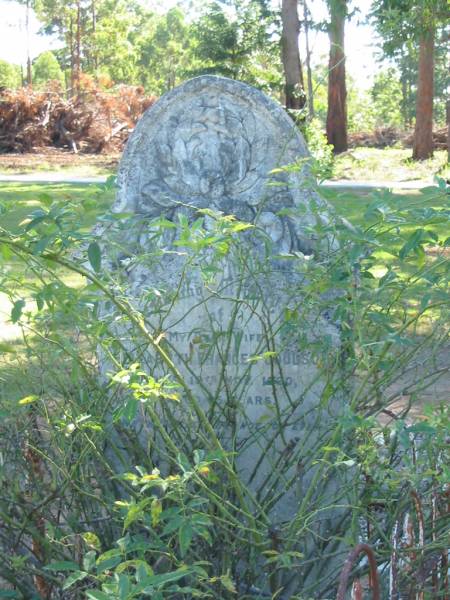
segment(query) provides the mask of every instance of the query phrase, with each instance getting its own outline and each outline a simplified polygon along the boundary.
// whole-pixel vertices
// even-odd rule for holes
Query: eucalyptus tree
[[[144,30],[147,25],[148,13],[143,10],[138,3],[131,0],[34,0],[37,14],[43,25],[43,32],[56,34],[63,43],[63,50],[57,54],[63,66],[70,72],[70,89],[79,91],[81,72],[94,75],[107,74],[115,81],[133,83],[136,78],[136,70],[137,56],[132,37],[136,30]]]
[[[265,53],[271,46],[269,28],[272,24],[271,19],[272,14],[265,5],[264,0],[216,0],[205,4],[199,17],[195,22],[192,32],[196,39],[195,55],[200,63],[191,73],[215,73],[237,79],[241,79],[252,83],[252,63],[259,53]]]
[[[92,35],[86,37],[85,44],[85,67],[88,72],[95,74],[108,76],[115,83],[135,84],[142,83],[140,75],[141,39],[152,30],[155,17],[153,13],[132,0],[97,0],[96,25],[94,41],[91,43]],[[88,30],[92,32],[92,25]]]
[[[309,119],[314,118],[314,96],[312,79],[311,56],[311,51],[309,39],[309,32],[311,25],[311,17],[307,2],[307,0],[301,0],[303,11],[303,24],[305,39],[306,56],[305,58],[307,74],[308,109]]]
[[[64,76],[59,63],[54,53],[50,51],[44,51],[33,62],[32,66],[33,80],[33,84],[37,87],[45,87],[48,81],[56,81],[63,85],[64,80]]]
[[[30,46],[30,19],[31,11],[35,8],[36,0],[14,0],[25,7],[25,21],[26,43],[26,83],[30,86],[32,83],[32,66]]]
[[[21,75],[20,68],[16,65],[10,63],[0,58],[0,88],[8,88],[13,89],[21,86]]]
[[[163,15],[148,15],[146,25],[136,30],[133,44],[137,52],[137,79],[150,93],[159,95],[171,89],[180,83],[189,73],[195,64],[194,52],[196,41],[193,30],[194,26],[188,22],[186,15],[181,8],[177,6],[169,10]]]
[[[302,109],[306,103],[306,98],[304,90],[304,84],[302,67],[299,49],[299,40],[300,24],[298,12],[298,0],[282,0],[281,10],[282,32],[281,41],[282,59],[285,77],[285,99],[287,108],[296,109]]]
[[[82,48],[85,29],[84,24],[88,7],[87,0],[35,0],[35,9],[39,19],[43,22],[43,32],[49,34],[57,34],[59,38],[64,44],[64,65],[69,68],[69,76],[70,80],[69,89],[69,94],[79,89],[82,64]]]
[[[328,84],[328,106],[326,124],[327,142],[333,145],[335,154],[346,151],[348,147],[347,130],[347,99],[345,57],[345,23],[348,16],[348,0],[327,0],[329,11],[328,33],[330,42]]]
[[[433,155],[433,141],[432,137],[433,121],[433,112],[436,64],[436,44],[437,34],[441,35],[450,14],[446,0],[372,0],[372,17],[377,30],[382,39],[382,47],[385,54],[397,60],[404,59],[405,55],[411,54],[418,46],[418,62],[417,67],[415,124],[413,154],[414,159],[423,160]]]

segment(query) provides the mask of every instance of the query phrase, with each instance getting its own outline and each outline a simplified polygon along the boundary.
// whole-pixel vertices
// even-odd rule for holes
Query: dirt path
[[[52,184],[57,183],[94,184],[104,183],[107,179],[107,175],[84,176],[72,172],[62,171],[53,172],[41,171],[43,172],[0,174],[0,182],[15,182]],[[326,181],[321,184],[323,187],[358,190],[384,189],[407,190],[418,190],[430,184],[425,181],[404,182],[366,181],[332,180],[334,181]]]
[[[0,182],[23,183],[33,183],[52,184],[56,183],[79,184],[100,184],[105,182],[107,178],[107,175],[87,176],[89,177],[60,171],[62,172],[40,172],[21,174],[0,174]]]
[[[16,154],[12,153],[4,154],[0,154],[0,173],[7,175],[16,175],[30,173],[35,175],[41,172],[58,172],[88,176],[98,174],[107,174],[115,171],[120,157],[120,153],[112,154],[74,154],[73,152],[49,148],[44,151],[37,153]]]

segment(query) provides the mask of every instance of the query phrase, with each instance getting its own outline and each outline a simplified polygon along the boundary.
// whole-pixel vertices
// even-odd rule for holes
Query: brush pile
[[[446,150],[448,142],[448,131],[447,127],[446,127],[433,131],[433,145],[435,150]],[[409,134],[404,140],[405,145],[412,148],[414,138],[412,134]]]
[[[382,148],[391,146],[400,141],[402,137],[402,133],[393,127],[387,127],[383,128],[378,128],[371,132],[358,132],[349,134],[349,147],[371,147]]]
[[[392,146],[398,144],[402,147],[412,148],[414,140],[414,136],[412,132],[406,133],[392,127],[378,128],[371,132],[358,132],[349,134],[348,138],[349,148],[362,147],[368,147],[383,148]],[[433,131],[433,142],[435,150],[447,150],[447,128],[442,128],[437,130]]]
[[[97,88],[93,85],[87,85],[77,96],[67,99],[57,87],[43,91],[35,91],[25,87],[15,91],[7,90],[0,91],[0,153],[18,152],[22,153],[37,151],[45,147],[70,148],[73,152],[93,153],[108,152],[120,150],[143,112],[156,101],[156,97],[145,96],[143,87],[128,86],[122,85],[106,91]]]

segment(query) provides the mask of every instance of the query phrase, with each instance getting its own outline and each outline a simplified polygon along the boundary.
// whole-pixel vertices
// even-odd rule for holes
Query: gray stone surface
[[[273,169],[304,160],[309,156],[303,137],[283,109],[259,91],[243,83],[212,76],[203,76],[191,80],[164,96],[144,114],[127,144],[118,172],[118,194],[114,211],[131,211],[151,217],[163,214],[171,219],[181,209],[180,205],[216,209],[246,221],[253,221],[258,217],[259,224],[267,230],[283,251],[304,250],[297,220],[276,217],[275,213],[281,209],[303,206],[305,210],[302,220],[303,228],[312,222],[308,204],[311,196],[304,188],[304,171],[272,173]]]
[[[274,525],[282,527],[295,518],[305,496],[310,496],[306,510],[323,509],[314,526],[325,537],[330,534],[333,515],[323,507],[334,502],[331,492],[339,488],[337,480],[316,482],[317,489],[309,490],[317,467],[313,464],[319,448],[325,444],[339,408],[337,398],[324,399],[329,380],[323,373],[332,373],[339,358],[339,330],[335,323],[306,300],[306,264],[333,247],[331,239],[319,248],[311,228],[326,219],[326,207],[306,186],[307,171],[302,162],[309,157],[304,140],[284,110],[260,92],[244,84],[210,75],[190,80],[165,96],[145,113],[128,142],[119,170],[117,199],[113,211],[138,216],[136,228],[122,232],[122,245],[128,249],[127,279],[130,293],[144,312],[148,327],[161,336],[162,343],[184,376],[235,464],[256,512],[262,509]],[[183,222],[192,225],[199,216],[202,220],[196,240],[219,235],[216,216],[199,214],[198,209],[220,211],[254,225],[221,253],[208,244],[196,253],[180,239]],[[188,453],[195,448],[208,449],[209,439],[182,393],[179,405],[160,409],[173,440]],[[147,421],[139,435],[150,437],[154,461],[164,469],[166,449]],[[141,361],[152,375],[163,376],[168,371],[152,352],[141,352]],[[163,235],[153,220],[161,217],[179,227],[165,227]],[[302,546],[310,552],[315,543],[311,535]],[[297,162],[298,168],[282,168]],[[171,432],[170,419],[176,423]]]

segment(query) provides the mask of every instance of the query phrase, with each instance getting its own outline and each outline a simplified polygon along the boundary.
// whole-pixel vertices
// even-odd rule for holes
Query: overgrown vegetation
[[[112,92],[95,86],[91,78],[84,78],[84,93],[67,100],[57,84],[44,92],[34,92],[24,87],[15,92],[5,90],[0,96],[0,153],[10,152],[23,153],[50,146],[69,149],[75,153],[80,151],[98,153],[107,150],[120,150],[134,126],[145,110],[154,103],[155,98],[145,96],[142,88],[121,86]]]
[[[319,241],[340,240],[326,263],[317,252],[310,260],[292,255],[302,286],[291,291],[301,299],[286,312],[284,326],[294,337],[304,330],[312,313],[331,312],[340,323],[344,361],[336,360],[336,351],[325,337],[309,348],[319,387],[321,412],[338,398],[344,406],[324,438],[316,442],[312,452],[302,444],[270,476],[287,473],[293,459],[313,475],[296,515],[273,530],[268,514],[281,489],[279,485],[260,495],[239,476],[234,452],[220,438],[220,424],[198,399],[198,376],[156,325],[161,315],[168,315],[175,298],[165,297],[164,290],[146,289],[133,301],[126,292],[127,270],[136,265],[153,270],[162,250],[159,241],[171,231],[183,265],[180,284],[196,277],[210,290],[223,260],[239,265],[242,278],[259,272],[275,278],[272,261],[241,251],[260,230],[220,214],[197,212],[178,222],[154,221],[146,254],[131,254],[113,269],[105,253],[105,235],[109,235],[108,256],[113,256],[117,237],[107,231],[131,231],[140,226],[140,217],[108,213],[110,186],[103,196],[89,195],[84,187],[79,197],[32,193],[38,203],[20,210],[16,198],[3,195],[0,237],[2,269],[0,288],[9,300],[19,338],[1,342],[0,391],[0,480],[0,576],[8,597],[118,598],[251,598],[276,597],[284,586],[290,598],[331,597],[337,579],[307,579],[337,552],[336,575],[349,547],[364,539],[375,548],[385,598],[422,590],[433,598],[445,597],[447,491],[448,475],[448,407],[436,405],[425,408],[420,422],[408,422],[408,409],[432,383],[448,374],[449,194],[443,182],[403,199],[386,192],[351,199],[327,192],[335,206],[346,206],[355,228],[349,229],[336,212],[330,223],[319,222],[309,230]],[[325,537],[320,558],[309,556],[310,541],[320,533],[322,511],[341,514]],[[267,354],[265,344],[278,341],[271,333],[248,368],[279,369],[277,347]],[[337,499],[319,493],[328,478],[340,478],[343,486]],[[224,323],[219,338],[194,342],[222,349],[233,325]],[[249,299],[237,293],[231,300],[241,310]],[[99,354],[108,366],[99,378],[97,362]],[[103,234],[89,231],[94,220],[103,224]],[[235,387],[236,399],[242,401],[243,388]],[[213,403],[217,393],[205,386]],[[354,576],[366,572],[362,561]],[[257,300],[252,309],[264,316]]]
[[[447,162],[446,151],[436,151],[433,158],[419,163],[411,160],[410,151],[402,148],[380,149],[359,147],[351,149],[346,153],[335,158],[333,170],[333,179],[340,179],[356,180],[381,182],[385,183],[392,182],[426,181],[431,184],[434,177],[448,178],[450,174],[450,166]]]
[[[33,9],[42,24],[42,33],[57,35],[62,47],[52,52],[48,50],[33,59],[29,55],[26,73],[17,66],[0,60],[0,87],[15,89],[25,84],[41,91],[58,89],[66,99],[91,91],[101,99],[108,89],[110,100],[124,95],[124,85],[145,90],[146,96],[159,96],[193,76],[208,73],[239,79],[257,87],[287,106],[298,109],[302,118],[317,118],[323,130],[331,109],[339,109],[328,128],[328,141],[334,141],[329,128],[341,130],[342,143],[334,143],[336,152],[347,150],[347,127],[350,134],[388,129],[399,140],[401,133],[410,132],[417,118],[421,124],[421,135],[415,134],[408,142],[428,140],[415,150],[415,158],[425,160],[431,156],[434,148],[444,148],[447,142],[445,133],[448,69],[446,51],[446,8],[444,0],[373,0],[355,7],[347,0],[327,0],[320,5],[303,0],[299,6],[281,2],[285,8],[292,7],[283,27],[280,10],[267,0],[187,1],[166,10],[150,9],[136,0],[71,0],[30,0],[26,4],[27,10]],[[338,50],[345,45],[344,24],[354,17],[357,11],[359,22],[370,21],[380,38],[372,43],[379,47],[380,68],[369,90],[344,70],[345,56]],[[2,111],[2,104],[9,103],[10,91],[0,99],[0,134],[4,129],[1,151],[28,151],[34,146],[36,123],[44,130],[48,124],[46,110],[36,106],[36,120],[30,119],[25,134],[16,146],[12,145],[11,135],[18,137],[16,120],[23,121],[23,107],[19,101]],[[64,134],[65,127],[71,137],[82,134],[91,113],[92,97],[87,96],[84,118],[68,114],[66,120],[70,127],[58,120],[58,130],[47,137],[46,143],[71,147],[71,139]],[[289,74],[294,102],[286,101],[286,65],[282,66],[281,51],[287,39],[295,54],[295,72]],[[426,33],[435,49],[427,53],[429,64],[421,73],[429,78],[419,93],[419,42]],[[319,37],[311,44],[311,37],[340,30],[342,37],[331,43],[330,50],[339,54],[328,64],[316,52],[322,52],[323,42]],[[308,48],[303,62],[298,54],[298,36]],[[127,119],[111,119],[109,135]],[[330,89],[339,92],[340,101],[329,102]],[[432,135],[433,121],[441,136],[438,146]],[[296,23],[288,35],[284,28],[291,21]],[[90,151],[98,151],[102,144],[90,144]],[[126,137],[122,128],[121,142]]]

